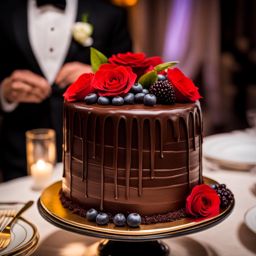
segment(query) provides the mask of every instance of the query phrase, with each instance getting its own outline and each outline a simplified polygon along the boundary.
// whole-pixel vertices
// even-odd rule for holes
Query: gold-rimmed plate
[[[0,256],[4,256],[17,255],[15,256],[31,255],[36,248],[37,245],[39,240],[39,234],[35,225],[23,218],[19,218],[15,224],[13,225],[11,233],[11,241],[7,248],[1,251],[0,252]]]
[[[59,192],[61,188],[61,181],[60,181],[53,184],[44,190],[38,202],[39,211],[44,218],[53,224],[57,226],[77,233],[116,240],[148,240],[161,238],[174,236],[191,233],[202,230],[211,226],[215,225],[226,218],[232,211],[234,203],[224,210],[220,212],[220,214],[212,218],[197,220],[190,218],[185,218],[171,222],[146,225],[142,225],[138,228],[121,227],[117,227],[112,223],[105,226],[100,226],[95,223],[87,221],[86,219],[68,210],[63,207],[59,198]],[[216,184],[217,182],[208,178],[204,178],[204,182],[207,184]]]

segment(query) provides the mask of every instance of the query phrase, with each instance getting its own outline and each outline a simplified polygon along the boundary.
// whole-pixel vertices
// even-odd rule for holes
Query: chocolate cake
[[[164,105],[158,104],[150,108],[142,104],[115,106],[109,105],[105,106],[97,104],[89,105],[84,102],[66,102],[64,104],[64,168],[62,188],[62,196],[86,209],[94,208],[111,214],[136,212],[143,216],[151,216],[169,213],[185,207],[186,198],[194,186],[202,183],[202,117],[199,100],[193,103],[176,103],[172,105]]]
[[[64,95],[64,148],[63,153],[64,169],[62,187],[60,194],[60,199],[64,207],[100,225],[106,225],[112,221],[116,227],[127,225],[132,228],[136,228],[141,224],[148,224],[173,221],[185,217],[187,213],[194,213],[194,209],[190,209],[191,203],[191,194],[202,182],[202,115],[199,100],[201,96],[193,82],[175,66],[177,61],[165,62],[158,56],[148,57],[143,53],[125,53],[115,54],[108,58],[102,53],[91,47],[91,61],[93,73],[82,74],[73,84],[69,86]],[[208,201],[204,201],[204,208],[208,208]],[[214,190],[214,195],[218,197]]]

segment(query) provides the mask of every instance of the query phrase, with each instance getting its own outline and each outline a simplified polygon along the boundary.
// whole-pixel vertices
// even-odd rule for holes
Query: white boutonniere
[[[85,47],[88,47],[92,45],[93,43],[93,39],[91,36],[93,32],[93,25],[87,22],[88,18],[88,15],[86,14],[82,16],[82,21],[78,22],[75,23],[72,28],[72,34],[74,39],[79,43]]]

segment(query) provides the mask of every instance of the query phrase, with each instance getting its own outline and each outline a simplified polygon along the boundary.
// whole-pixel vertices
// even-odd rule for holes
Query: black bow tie
[[[44,5],[45,5],[49,4],[54,6],[60,9],[65,10],[66,4],[66,0],[37,0],[37,6],[40,7]]]

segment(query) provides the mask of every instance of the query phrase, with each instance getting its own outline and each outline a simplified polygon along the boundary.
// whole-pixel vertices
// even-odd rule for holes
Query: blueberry
[[[87,95],[84,99],[87,105],[88,104],[93,104],[97,102],[97,98],[98,98],[96,93],[91,93]]]
[[[212,184],[211,187],[213,189],[217,189],[218,187],[218,185],[216,184]]]
[[[113,98],[112,101],[112,105],[114,105],[119,106],[124,104],[124,99],[122,98],[123,97],[117,96]]]
[[[127,222],[128,226],[135,228],[139,226],[141,223],[141,216],[137,213],[130,213],[127,218]]]
[[[167,79],[165,75],[159,74],[158,73],[157,78],[159,81],[163,81]]]
[[[135,96],[135,102],[138,103],[143,103],[144,98],[145,94],[143,93],[137,93]]]
[[[119,213],[115,215],[113,219],[113,223],[117,226],[119,227],[124,226],[126,222],[126,219],[124,215],[125,214]]]
[[[131,91],[131,92],[135,94],[140,93],[143,91],[143,88],[141,84],[140,83],[136,83],[132,86]]]
[[[86,212],[86,217],[88,221],[95,221],[96,219],[96,217],[98,214],[97,210],[96,210],[92,208],[90,209]]]
[[[148,106],[152,106],[156,105],[157,99],[155,95],[153,94],[146,94],[144,98],[144,105]]]
[[[143,91],[141,91],[145,94],[148,94],[149,92],[149,90],[147,89],[143,89]]]
[[[96,218],[96,223],[99,225],[105,225],[109,223],[109,218],[108,214],[104,213],[99,213]]]
[[[102,96],[101,95],[98,99],[97,103],[101,105],[109,105],[110,103],[110,102],[109,98]]]
[[[124,97],[124,102],[127,104],[134,104],[134,99],[135,97],[133,93],[127,93]]]

